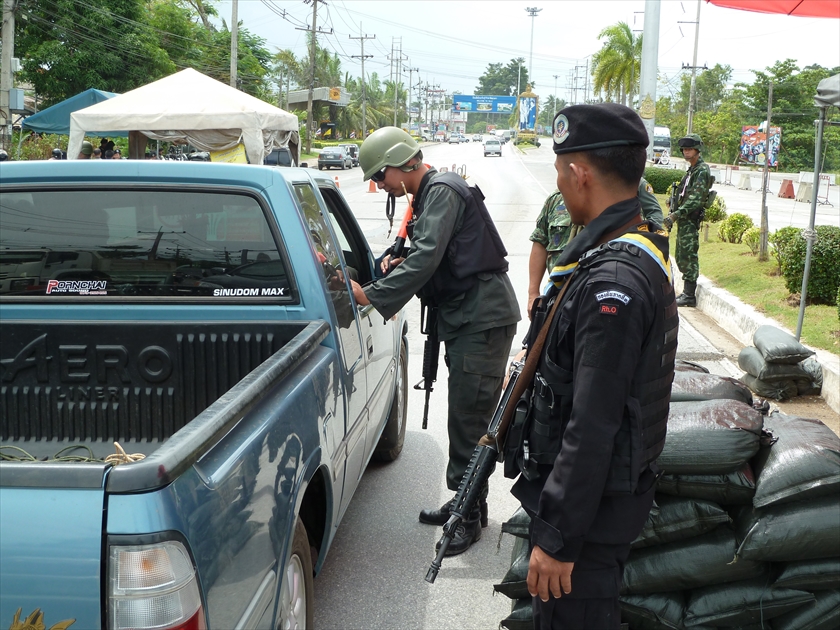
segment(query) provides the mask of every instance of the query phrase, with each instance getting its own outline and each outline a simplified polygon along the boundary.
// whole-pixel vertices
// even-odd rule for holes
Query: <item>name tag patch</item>
[[[595,295],[596,299],[600,302],[607,299],[613,299],[621,301],[624,305],[628,304],[631,299],[631,297],[619,291],[613,290],[599,292]]]
[[[610,315],[617,315],[618,313],[619,306],[615,305],[602,304],[599,311],[601,314]]]

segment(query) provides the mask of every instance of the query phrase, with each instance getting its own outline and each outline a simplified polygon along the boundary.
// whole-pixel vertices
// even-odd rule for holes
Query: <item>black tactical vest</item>
[[[656,461],[664,446],[677,345],[678,317],[672,283],[654,259],[635,245],[612,241],[601,246],[580,260],[580,267],[593,268],[612,260],[620,260],[642,269],[653,285],[657,287],[656,306],[664,316],[655,318],[654,326],[643,345],[639,363],[625,408],[621,427],[615,438],[613,452],[604,495],[635,493],[640,476]],[[539,468],[552,465],[560,451],[564,433],[572,413],[573,374],[555,363],[544,349],[535,378],[529,421],[524,428],[528,442],[527,454],[520,451],[517,455],[518,468],[529,478],[537,477]],[[562,309],[558,308],[545,345],[546,349],[556,347],[566,333],[569,321],[561,316]],[[575,283],[573,279],[568,293],[573,293]]]
[[[438,174],[420,191],[418,204],[414,207],[417,218],[422,215],[428,191],[432,186],[444,185],[455,191],[464,200],[466,207],[462,223],[447,245],[446,253],[429,282],[421,289],[419,296],[440,304],[471,289],[476,283],[480,273],[507,273],[506,249],[484,203],[484,197],[479,188],[468,186],[463,178],[452,172]]]

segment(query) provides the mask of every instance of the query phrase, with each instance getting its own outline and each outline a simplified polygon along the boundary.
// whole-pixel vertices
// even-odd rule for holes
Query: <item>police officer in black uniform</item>
[[[532,517],[531,540],[532,550],[527,583],[534,600],[535,628],[616,630],[621,626],[618,598],[623,568],[633,540],[639,535],[652,505],[658,470],[654,462],[664,445],[678,331],[678,318],[671,276],[667,235],[654,223],[642,220],[637,191],[645,164],[646,130],[637,113],[619,104],[573,105],[560,111],[554,120],[553,133],[557,181],[573,223],[587,226],[567,247],[551,275],[556,285],[568,284],[552,319],[533,385],[530,410],[516,458],[521,473],[512,491]],[[546,313],[557,296],[557,289],[536,307]]]

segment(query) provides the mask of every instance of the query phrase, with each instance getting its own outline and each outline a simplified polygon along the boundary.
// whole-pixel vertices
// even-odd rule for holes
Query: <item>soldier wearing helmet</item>
[[[8,154],[5,150],[1,149],[0,150],[0,162],[8,160]]]
[[[448,411],[449,459],[446,476],[448,490],[456,491],[478,441],[485,432],[499,398],[512,341],[520,316],[513,288],[507,274],[506,252],[479,191],[469,187],[461,177],[452,172],[440,173],[422,162],[422,151],[408,133],[395,127],[384,127],[371,134],[361,146],[359,157],[365,180],[372,179],[378,187],[395,196],[411,195],[414,219],[409,230],[411,249],[406,259],[383,260],[383,272],[390,263],[397,265],[385,277],[363,288],[353,281],[354,296],[360,305],[371,304],[385,317],[392,317],[415,295],[438,309],[438,337],[444,342],[448,369]],[[486,486],[476,510],[465,519],[448,550],[448,555],[454,555],[467,550],[481,535],[481,528],[487,524]],[[420,522],[441,526],[448,520],[451,502],[447,501],[441,507],[420,511]]]
[[[675,221],[677,225],[677,237],[675,257],[678,266],[683,275],[684,290],[676,299],[677,306],[696,306],[696,284],[699,273],[699,236],[700,224],[704,217],[706,202],[712,182],[710,169],[701,156],[702,141],[699,135],[691,134],[682,138],[678,142],[685,159],[690,165],[678,188],[678,208],[670,208],[671,212],[663,223],[669,231]]]
[[[59,148],[54,148],[51,153],[51,157],[48,159],[53,160],[59,160],[63,159],[63,151]]]

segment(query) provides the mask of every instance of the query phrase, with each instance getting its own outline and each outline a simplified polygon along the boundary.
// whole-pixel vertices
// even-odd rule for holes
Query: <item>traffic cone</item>
[[[335,184],[337,188],[340,188],[340,185],[338,176],[335,176],[334,178]]]
[[[376,184],[373,180],[374,179],[370,179],[369,182],[369,188],[368,193],[376,193],[378,192],[378,188]]]

